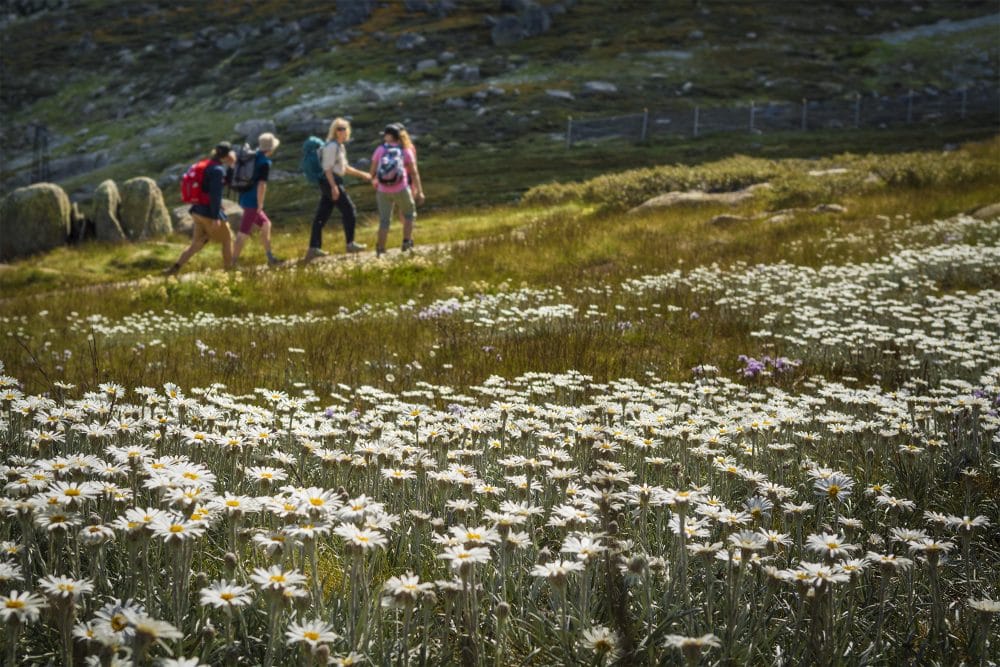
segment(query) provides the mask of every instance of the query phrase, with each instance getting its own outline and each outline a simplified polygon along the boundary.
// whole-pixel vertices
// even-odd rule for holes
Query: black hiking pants
[[[325,178],[318,183],[321,195],[312,226],[309,248],[322,248],[322,229],[329,220],[335,207],[341,213],[346,242],[348,244],[354,242],[356,222],[356,208],[343,184],[343,179],[335,175],[335,181],[339,190],[339,197],[334,201],[329,183]]]

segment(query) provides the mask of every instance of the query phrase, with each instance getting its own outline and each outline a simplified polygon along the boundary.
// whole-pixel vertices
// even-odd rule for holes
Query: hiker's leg
[[[232,232],[227,222],[226,221],[216,222],[212,229],[214,233],[212,239],[220,242],[223,261],[223,268],[228,269],[232,267],[233,243]]]
[[[340,196],[336,203],[337,207],[341,213],[346,243],[349,244],[355,240],[356,218],[356,208],[346,189],[341,188]]]
[[[203,240],[201,241],[193,241],[182,253],[176,262],[176,266],[180,267],[187,263],[190,259],[193,256],[203,248],[206,242]]]
[[[266,254],[270,255],[272,251],[271,242],[272,223],[269,219],[265,218],[261,226],[261,241]]]
[[[399,200],[401,216],[403,220],[403,237],[404,241],[412,241],[413,228],[416,215],[416,211],[414,199],[411,190],[408,188],[402,192]]]
[[[251,237],[241,231],[237,233],[237,235],[232,252],[232,262],[235,263],[239,258],[246,241]]]
[[[196,214],[192,215],[193,221],[192,240],[188,247],[183,251],[175,264],[178,268],[187,263],[191,257],[201,250],[209,240],[209,229],[211,222],[208,218]]]
[[[321,197],[313,221],[309,247],[318,249],[322,247],[322,231],[323,227],[329,219],[334,207],[331,190],[328,182],[324,180],[319,183]]]
[[[377,250],[384,251],[386,245],[391,218],[393,210],[393,202],[392,195],[384,192],[376,192],[376,200],[379,217],[379,225],[377,241]]]
[[[238,259],[246,242],[252,233],[254,224],[259,221],[260,210],[256,208],[246,208],[243,212],[235,242],[233,249],[232,260],[235,263]]]

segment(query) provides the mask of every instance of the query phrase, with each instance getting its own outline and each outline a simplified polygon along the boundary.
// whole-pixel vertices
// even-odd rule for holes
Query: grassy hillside
[[[286,145],[283,168],[295,171],[296,145],[318,120],[349,114],[357,129],[353,158],[366,156],[386,120],[404,120],[414,132],[439,184],[432,203],[506,201],[548,177],[566,181],[593,174],[587,153],[562,153],[558,138],[568,113],[580,118],[695,103],[708,104],[758,99],[847,98],[856,92],[894,94],[912,87],[947,90],[978,82],[995,82],[998,54],[993,23],[928,37],[906,37],[909,28],[987,17],[997,8],[989,0],[917,4],[830,2],[818,13],[810,2],[754,2],[707,0],[698,3],[582,2],[554,17],[550,31],[503,48],[492,46],[485,18],[504,16],[497,1],[462,2],[446,16],[406,11],[402,2],[378,3],[368,19],[348,29],[341,24],[345,12],[322,1],[144,5],[115,0],[83,3],[3,24],[4,61],[0,103],[5,151],[0,186],[8,189],[30,167],[30,123],[41,122],[51,128],[53,160],[105,152],[104,165],[62,182],[79,199],[104,178],[174,175],[219,138],[239,139],[232,126],[247,118],[275,118]],[[502,185],[491,187],[456,180],[467,168],[448,169],[451,163],[480,163],[495,171],[491,155],[510,167]],[[636,165],[660,164],[669,153],[720,155],[699,141],[627,153]],[[910,134],[881,136],[897,150],[945,143],[950,129],[936,128]],[[852,150],[847,132],[809,136],[814,154]],[[581,86],[589,80],[609,81],[619,88],[613,95],[586,95]],[[734,137],[724,140],[766,152],[775,140]],[[455,63],[478,67],[479,77],[466,82],[448,71]],[[995,133],[995,118],[965,129],[966,138]],[[397,49],[397,38],[414,32],[426,40],[411,50]],[[570,101],[547,94],[558,89],[576,96]],[[432,59],[438,63],[417,72],[416,63]]]

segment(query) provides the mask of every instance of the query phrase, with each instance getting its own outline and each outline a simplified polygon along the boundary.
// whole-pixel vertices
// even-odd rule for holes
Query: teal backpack
[[[311,136],[303,143],[302,150],[301,169],[306,179],[313,184],[319,183],[323,177],[323,172],[320,153],[326,142],[320,138],[315,136]]]

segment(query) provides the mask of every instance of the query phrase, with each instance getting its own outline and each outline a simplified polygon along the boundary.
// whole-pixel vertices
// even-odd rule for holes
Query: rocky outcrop
[[[256,146],[259,136],[264,133],[276,133],[276,128],[275,121],[268,119],[249,119],[236,124],[234,127],[234,132],[245,137],[245,141],[254,146]]]
[[[65,244],[70,231],[71,221],[71,206],[68,196],[59,186],[47,182],[13,190],[0,205],[0,260],[8,260],[50,250]]]
[[[193,228],[193,219],[189,212],[190,206],[186,204],[175,208],[171,212],[171,217],[173,221],[173,228],[175,232],[182,234],[190,234]],[[226,199],[222,200],[223,209],[232,227],[238,227],[243,211],[243,210],[236,202]]]
[[[143,240],[154,237],[166,235],[173,232],[169,213],[165,205],[162,194],[155,181],[146,177],[138,177],[125,182],[121,188],[121,202],[119,208],[119,220],[122,230],[130,240]]]
[[[671,192],[652,198],[628,212],[637,213],[655,209],[667,208],[684,204],[692,205],[709,204],[720,204],[734,206],[753,198],[758,191],[771,187],[766,183],[754,185],[742,190],[727,192],[679,191]]]
[[[95,238],[100,241],[120,242],[126,240],[126,236],[122,229],[118,216],[121,199],[118,188],[115,182],[109,179],[101,183],[94,192],[91,210],[91,220],[93,221]]]

